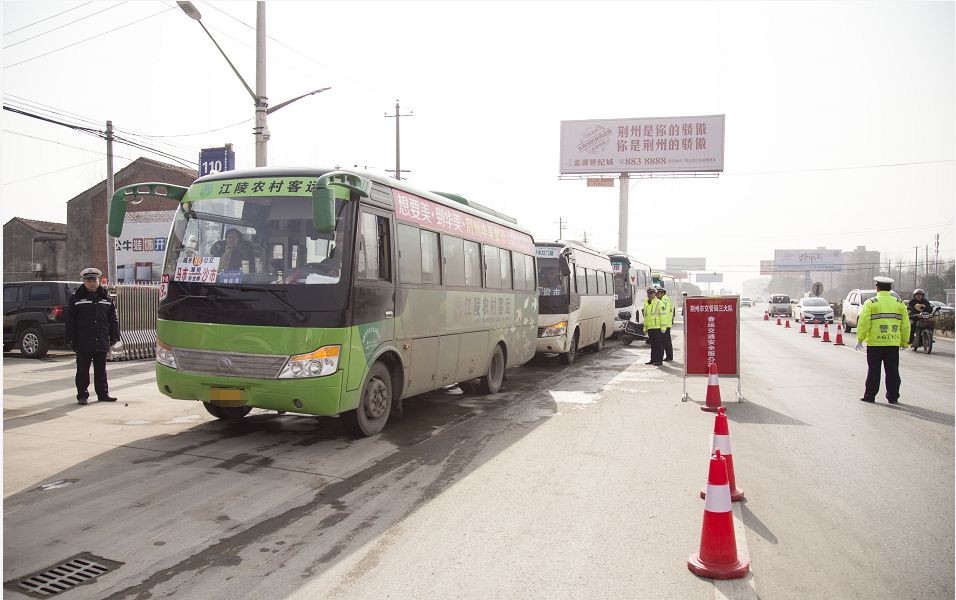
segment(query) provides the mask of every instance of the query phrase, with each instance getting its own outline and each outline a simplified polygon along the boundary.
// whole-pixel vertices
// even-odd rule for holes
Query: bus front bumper
[[[160,392],[174,399],[195,400],[226,406],[248,406],[272,410],[326,416],[332,416],[340,413],[343,373],[342,369],[329,376],[297,379],[262,379],[231,377],[220,377],[212,375],[186,372],[156,363],[156,381]]]
[[[555,336],[538,338],[536,344],[536,353],[564,353],[568,351],[570,344],[569,338],[566,334],[561,336]]]

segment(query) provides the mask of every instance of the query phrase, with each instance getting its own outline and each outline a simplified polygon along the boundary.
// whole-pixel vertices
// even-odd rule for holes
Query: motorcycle
[[[650,341],[644,330],[643,324],[632,321],[630,312],[624,311],[618,315],[626,320],[624,328],[622,332],[622,344],[626,346],[631,344],[636,339],[642,339],[648,341]]]
[[[915,321],[912,339],[910,346],[913,351],[921,349],[927,354],[931,354],[934,341],[935,322],[939,309],[937,308],[931,312],[923,312],[919,314]]]

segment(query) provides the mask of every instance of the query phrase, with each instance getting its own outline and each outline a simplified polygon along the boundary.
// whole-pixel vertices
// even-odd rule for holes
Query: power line
[[[103,161],[105,159],[99,158],[94,160],[51,171],[12,181],[6,181],[1,185],[10,185],[38,178],[83,166]],[[123,157],[117,157],[126,160],[130,160]]]
[[[185,134],[161,135],[139,134],[140,136],[148,138],[171,138],[188,137],[207,134],[225,130],[255,120],[252,118],[247,118],[243,120],[233,124],[210,130],[199,132]]]
[[[44,32],[35,35],[20,41],[4,46],[3,49],[7,49],[26,42],[78,22],[125,4],[129,0],[123,0],[123,1],[104,9],[59,26]]]
[[[774,171],[744,172],[724,172],[723,176],[742,175],[755,175],[788,174],[850,170],[881,168],[905,166],[934,164],[954,162],[954,159],[944,159],[942,160],[922,161],[865,165],[809,169]]]
[[[7,36],[11,34],[21,30],[46,21],[54,18],[61,15],[78,9],[82,7],[92,3],[92,1],[89,1],[74,7],[53,15],[23,26],[5,33],[4,32],[4,36]]]
[[[105,156],[107,153],[81,147],[63,143],[58,141],[31,135],[7,129],[3,129],[4,132],[29,138],[52,143],[75,149],[83,150],[84,151],[97,153]]]

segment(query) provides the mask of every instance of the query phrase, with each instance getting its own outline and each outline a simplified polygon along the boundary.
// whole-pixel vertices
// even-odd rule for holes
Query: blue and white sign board
[[[199,165],[199,177],[215,173],[234,170],[235,168],[235,152],[229,147],[222,147],[218,148],[208,148],[200,150]]]

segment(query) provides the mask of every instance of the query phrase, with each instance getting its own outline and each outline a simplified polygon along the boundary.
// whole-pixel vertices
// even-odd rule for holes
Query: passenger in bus
[[[226,233],[224,243],[222,239],[214,243],[211,248],[212,255],[220,257],[219,271],[240,269],[245,273],[255,272],[254,251],[251,243],[247,241],[237,229],[231,227]]]

